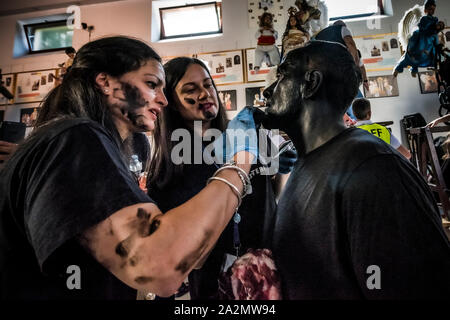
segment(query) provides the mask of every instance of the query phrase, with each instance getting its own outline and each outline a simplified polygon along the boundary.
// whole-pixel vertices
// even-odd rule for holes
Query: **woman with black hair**
[[[238,162],[215,174],[214,178],[195,198],[163,215],[153,200],[141,191],[128,170],[123,142],[134,132],[152,130],[156,120],[168,102],[164,94],[165,76],[160,57],[144,42],[126,37],[109,37],[87,43],[78,52],[61,85],[54,89],[45,100],[34,131],[8,161],[0,173],[0,297],[4,299],[136,299],[136,289],[164,296],[172,295],[193,268],[204,260],[232,216],[249,186],[248,174],[252,154],[256,155],[256,141],[250,134],[248,146],[234,144],[225,159]],[[255,127],[251,110],[246,109],[229,123],[229,128],[249,130]],[[241,161],[243,155],[247,162]]]

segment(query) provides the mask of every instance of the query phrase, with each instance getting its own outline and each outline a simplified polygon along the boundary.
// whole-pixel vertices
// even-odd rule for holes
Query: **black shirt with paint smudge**
[[[137,203],[152,202],[150,198],[141,191],[131,176],[117,146],[109,134],[97,124],[89,120],[74,119],[58,121],[39,133],[31,140],[22,145],[0,173],[0,297],[4,299],[136,299],[136,291],[122,283],[101,265],[84,249],[80,246],[76,237],[88,228],[100,222],[118,210]],[[71,264],[80,267],[81,289],[69,290],[66,283],[69,276],[67,269]]]

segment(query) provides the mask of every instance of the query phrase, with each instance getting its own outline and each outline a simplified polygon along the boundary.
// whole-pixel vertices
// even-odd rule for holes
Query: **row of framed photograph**
[[[263,92],[265,88],[264,86],[260,86],[256,87],[249,87],[245,88],[245,94],[246,106],[251,106],[260,107],[264,106],[264,101]],[[218,95],[219,99],[224,107],[226,111],[237,111],[237,89],[224,90],[220,90],[220,87],[218,90]]]
[[[248,49],[198,54],[194,56],[205,62],[208,66],[212,76],[217,86],[233,85],[238,84],[264,82],[270,69],[264,61],[257,73],[254,69],[254,58],[255,48]],[[13,99],[9,100],[4,97],[0,97],[0,105],[40,102],[55,85],[58,78],[59,69],[49,69],[34,71],[17,73],[3,74],[2,77],[5,87],[14,95]],[[399,95],[397,80],[391,76],[387,75],[368,77],[369,83],[369,90],[365,90],[365,95],[367,98],[390,97]],[[419,73],[419,80],[421,93],[428,93],[437,92],[437,82],[433,70]],[[162,59],[164,64],[173,57],[167,57]]]
[[[202,53],[191,55],[194,57],[204,62],[208,67],[214,81],[217,86],[249,83],[264,82],[268,73],[270,72],[270,68],[267,63],[263,61],[258,71],[254,71],[255,61],[255,48],[246,48],[248,49],[235,50],[207,53]],[[176,57],[162,57],[163,64]]]
[[[37,105],[33,107],[29,107],[21,108],[20,111],[20,118],[16,120],[18,120],[18,122],[22,122],[23,123],[28,127],[33,127],[34,125],[40,110],[40,107]],[[0,110],[0,122],[4,120],[5,112],[5,110]]]
[[[368,76],[369,86],[369,90],[364,89],[364,96],[369,99],[375,98],[392,97],[399,96],[398,80],[391,75],[382,75],[378,76]],[[423,72],[419,72],[419,76],[418,76],[421,94],[436,93],[438,89],[438,86],[434,71],[427,71]],[[260,107],[264,106],[264,101],[263,92],[265,88],[264,86],[260,86],[256,87],[249,87],[245,88],[245,98],[247,106],[251,106]],[[219,87],[218,95],[220,100],[226,111],[237,111],[237,89],[227,90],[223,90]]]
[[[378,76],[368,76],[369,89],[364,88],[364,96],[367,98],[373,98],[392,97],[399,96],[399,90],[397,80],[397,78],[395,78],[391,75],[382,75]],[[434,93],[438,92],[438,85],[435,73],[435,71],[425,71],[418,73],[418,78],[421,94],[425,94]]]
[[[399,96],[399,91],[397,81],[392,75],[368,76],[369,84],[369,90],[364,89],[364,96],[369,99],[373,98],[392,97]],[[258,86],[254,87],[245,87],[245,105],[250,106],[260,107],[264,106],[264,101],[263,92],[265,88],[264,86]],[[421,91],[422,94],[435,93],[437,92],[437,83],[434,71],[426,71],[424,72],[420,72],[418,77]],[[219,99],[224,107],[226,111],[237,111],[237,89],[223,90],[219,87],[218,94]],[[39,110],[38,106],[28,107],[20,109],[20,117],[19,121],[26,124],[28,128],[34,126],[34,123],[37,118]],[[4,110],[0,110],[0,121],[3,121],[4,115]]]
[[[203,61],[210,69],[211,74],[217,86],[239,84],[257,82],[264,82],[266,77],[270,70],[266,62],[263,62],[259,70],[255,72],[254,67],[255,48],[249,48],[249,49],[197,54],[194,56]],[[0,105],[15,104],[38,102],[42,101],[47,94],[55,85],[58,78],[59,69],[48,69],[26,72],[3,74],[2,79],[6,88],[14,95],[13,99],[9,100],[4,97],[0,97]],[[164,63],[174,57],[167,57],[162,59]]]
[[[56,85],[58,77],[59,69],[49,69],[47,70],[42,70],[26,72],[3,74],[2,79],[3,84],[9,92],[13,94],[14,98],[9,100],[3,96],[0,96],[0,105],[15,104],[41,102],[45,97]]]

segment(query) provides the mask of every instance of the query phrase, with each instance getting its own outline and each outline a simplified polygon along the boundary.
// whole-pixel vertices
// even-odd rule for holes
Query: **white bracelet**
[[[238,199],[238,206],[239,208],[242,202],[242,197],[241,197],[239,189],[237,187],[227,180],[223,178],[213,176],[207,180],[207,185],[213,180],[221,181],[222,182],[227,184],[232,190],[236,195]]]
[[[243,198],[247,195],[252,193],[252,188],[251,181],[249,177],[245,171],[241,168],[235,165],[227,163],[216,171],[213,176],[215,176],[221,171],[228,169],[232,169],[236,170],[237,173],[241,180],[243,184],[243,192],[241,196]]]

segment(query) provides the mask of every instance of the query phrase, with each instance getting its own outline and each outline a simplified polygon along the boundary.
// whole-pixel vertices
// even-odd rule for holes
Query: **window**
[[[166,39],[214,34],[222,33],[221,2],[208,2],[210,3],[205,3],[172,7],[160,8],[161,32],[160,39]]]
[[[330,21],[339,20],[361,20],[378,17],[382,17],[388,15],[392,15],[391,9],[391,5],[390,0],[361,0],[355,1],[329,0],[324,0],[326,4],[328,9],[328,13]]]
[[[67,26],[66,20],[61,20],[59,21],[46,22],[42,23],[29,24],[23,25],[27,41],[29,53],[46,52],[60,50],[72,46],[73,30]]]

